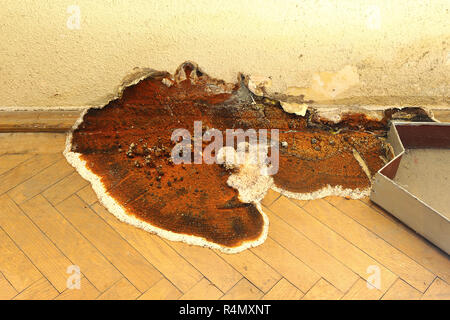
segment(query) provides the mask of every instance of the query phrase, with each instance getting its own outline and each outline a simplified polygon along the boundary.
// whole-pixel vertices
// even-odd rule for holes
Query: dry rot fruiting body
[[[242,84],[231,85],[211,78],[186,62],[172,78],[169,74],[159,72],[125,89],[121,97],[111,102],[101,109],[92,108],[85,114],[81,123],[73,133],[71,151],[80,154],[88,169],[99,177],[108,194],[122,206],[128,214],[159,228],[181,234],[197,236],[225,247],[238,247],[244,242],[259,239],[263,230],[264,220],[254,203],[242,203],[236,190],[226,184],[230,171],[217,164],[192,164],[174,165],[171,159],[172,140],[170,140],[173,130],[182,127],[194,133],[194,121],[202,121],[205,128],[215,128],[222,131],[235,128],[250,129],[279,129],[280,153],[279,171],[274,177],[275,186],[294,193],[309,193],[330,185],[353,189],[370,187],[370,181],[353,155],[354,149],[361,155],[373,175],[384,163],[381,156],[386,157],[385,143],[372,132],[384,133],[386,123],[368,123],[354,129],[355,117],[346,119],[352,130],[345,130],[345,121],[340,124],[342,129],[337,134],[335,128],[321,124],[309,125],[312,117],[309,111],[305,117],[284,112],[277,101],[255,97],[256,105],[248,91]]]

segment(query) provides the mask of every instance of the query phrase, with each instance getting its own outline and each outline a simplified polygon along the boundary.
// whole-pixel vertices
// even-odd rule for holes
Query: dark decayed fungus
[[[241,81],[233,85],[211,78],[192,63],[183,63],[174,76],[164,72],[153,72],[145,78],[123,90],[121,96],[101,108],[91,108],[84,114],[68,137],[66,157],[86,179],[90,180],[102,203],[120,219],[167,238],[220,249],[225,252],[236,252],[262,242],[266,238],[268,224],[259,202],[243,203],[238,191],[229,185],[230,168],[215,164],[174,164],[171,157],[172,142],[171,137],[173,130],[183,127],[193,133],[195,121],[202,121],[204,129],[215,128],[224,132],[229,128],[279,129],[279,171],[274,175],[272,188],[289,196],[316,197],[332,194],[357,196],[364,194],[370,186],[370,178],[383,164],[390,154],[382,136],[386,130],[387,119],[372,121],[361,115],[347,115],[337,124],[321,120],[309,110],[304,117],[285,112],[278,101],[253,95]]]

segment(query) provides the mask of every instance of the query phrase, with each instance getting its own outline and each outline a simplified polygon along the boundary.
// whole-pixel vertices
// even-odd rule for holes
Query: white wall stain
[[[310,87],[304,88],[295,87],[290,87],[286,90],[285,94],[296,96],[303,95],[306,100],[312,100],[317,101],[335,99],[352,87],[358,85],[360,81],[357,68],[353,66],[348,65],[336,72],[319,72],[313,73]]]

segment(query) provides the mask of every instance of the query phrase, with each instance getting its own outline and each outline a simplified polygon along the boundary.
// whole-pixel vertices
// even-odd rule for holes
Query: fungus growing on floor
[[[341,120],[336,123],[323,119],[312,110],[289,113],[284,110],[279,101],[255,95],[247,88],[242,77],[235,85],[211,78],[194,64],[188,62],[181,65],[173,76],[169,73],[152,71],[144,78],[126,87],[117,98],[101,108],[91,108],[83,114],[68,137],[65,156],[84,178],[90,181],[102,204],[119,219],[168,239],[215,248],[231,254],[263,242],[267,235],[269,221],[260,202],[269,188],[298,199],[310,199],[331,195],[337,195],[355,198],[367,195],[371,182],[371,178],[390,156],[390,149],[384,139],[388,117],[378,120],[370,119],[362,114],[341,116]],[[212,128],[224,132],[228,129],[279,129],[279,169],[274,175],[259,176],[259,169],[244,164],[238,167],[200,162],[175,164],[171,154],[174,144],[172,133],[179,127],[193,133],[196,120],[202,122],[201,134]],[[203,140],[200,151],[188,145],[189,155],[201,157],[206,144]]]

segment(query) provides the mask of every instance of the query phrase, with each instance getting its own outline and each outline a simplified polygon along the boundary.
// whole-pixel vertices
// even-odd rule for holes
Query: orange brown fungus
[[[194,132],[194,121],[202,121],[205,128],[228,129],[279,129],[281,142],[279,172],[273,176],[276,187],[295,193],[309,193],[330,185],[353,189],[370,187],[370,181],[353,154],[355,149],[366,163],[372,175],[384,164],[380,156],[386,156],[385,145],[383,141],[363,126],[357,129],[353,127],[354,117],[349,122],[353,130],[345,130],[345,121],[340,124],[340,132],[321,124],[310,125],[311,113],[304,117],[284,112],[277,101],[254,96],[241,84],[231,85],[211,78],[189,63],[184,63],[173,77],[169,73],[156,72],[151,76],[125,89],[121,97],[109,103],[101,109],[90,109],[84,116],[80,125],[73,132],[71,151],[81,154],[81,159],[86,161],[86,167],[101,179],[103,186],[111,197],[124,208],[127,214],[158,228],[179,234],[196,236],[224,247],[232,248],[260,238],[264,225],[264,220],[254,203],[241,203],[237,190],[226,185],[230,172],[218,164],[191,164],[175,165],[170,161],[173,144],[170,139],[174,129],[184,128]],[[375,129],[380,133],[385,133],[385,123],[376,123]]]

